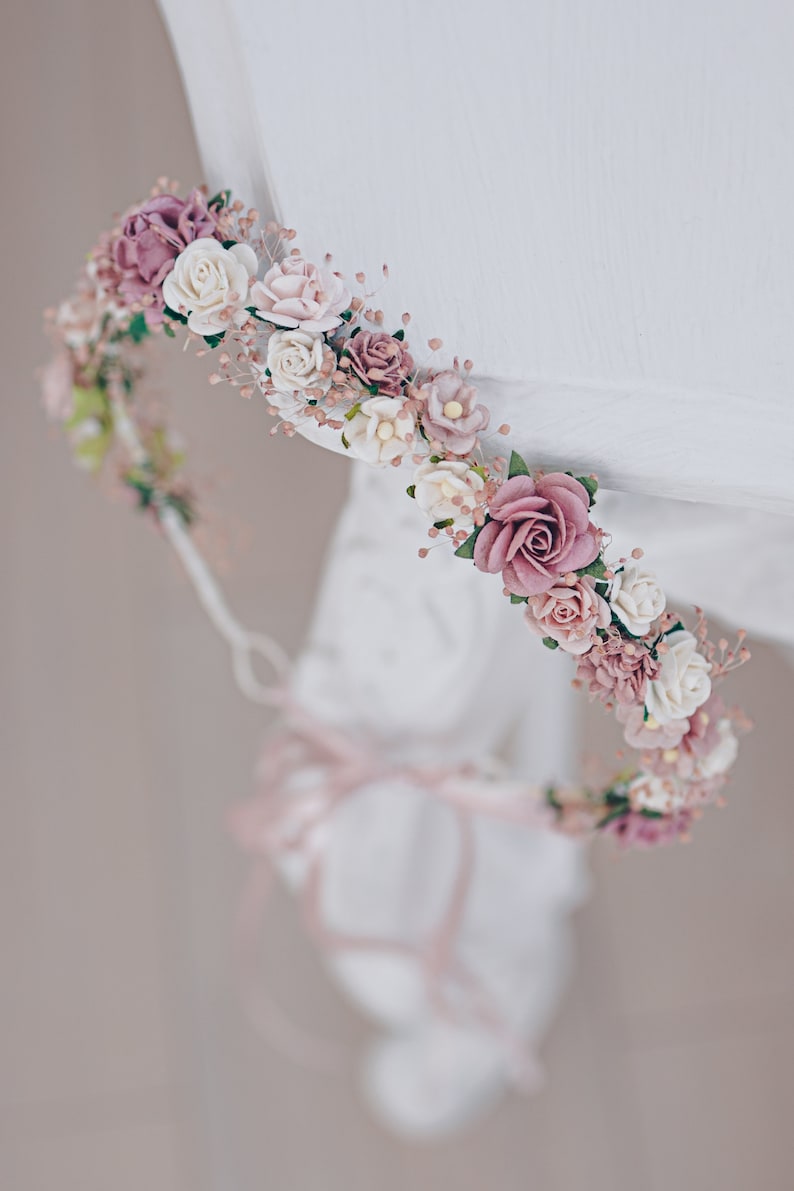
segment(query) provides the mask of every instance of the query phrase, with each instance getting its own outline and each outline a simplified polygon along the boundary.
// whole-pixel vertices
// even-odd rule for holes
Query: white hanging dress
[[[160,0],[183,76],[209,186],[221,186],[298,229],[300,246],[311,260],[333,250],[336,268],[378,280],[387,261],[391,278],[377,300],[395,326],[409,309],[414,344],[438,336],[449,354],[473,359],[482,398],[531,465],[599,473],[598,520],[613,533],[616,554],[641,544],[669,595],[771,639],[794,644],[790,594],[794,580],[794,110],[794,8],[771,0],[554,2],[456,0],[285,4],[255,0]],[[405,493],[406,475],[353,465],[351,493],[331,552],[311,636],[299,665],[298,692],[315,711],[346,730],[376,732],[389,756],[421,760],[481,756],[514,732],[516,766],[532,779],[562,778],[576,765],[575,716],[564,662],[541,649],[491,581],[442,550],[417,560],[425,526]],[[460,945],[515,1029],[534,1041],[543,1032],[568,962],[568,913],[585,891],[581,849],[566,840],[483,821],[477,827],[477,865]],[[431,1134],[459,1123],[509,1078],[508,1059],[492,1038],[443,1022],[430,1009],[417,970],[392,956],[356,953],[334,962],[339,980],[387,1029],[366,1063],[367,1086],[378,1112],[403,1132]],[[417,934],[433,920],[454,868],[456,836],[447,812],[421,792],[382,789],[344,806],[329,845],[326,913],[349,931]]]

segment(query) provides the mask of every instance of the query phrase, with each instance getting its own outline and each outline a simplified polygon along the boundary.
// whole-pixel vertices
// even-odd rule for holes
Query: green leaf
[[[189,527],[195,521],[195,513],[188,500],[187,497],[174,493],[167,493],[165,500],[166,506],[175,510],[181,518],[185,526]]]
[[[226,189],[220,191],[209,200],[208,206],[211,208],[217,206],[228,207],[231,197],[231,189]]]
[[[75,445],[74,450],[75,456],[83,466],[92,472],[97,472],[101,467],[110,445],[110,435],[108,431],[104,430],[100,433],[84,439]]]
[[[234,240],[226,240],[221,243],[223,247],[228,250],[237,245],[238,242]]]
[[[368,386],[368,390],[369,394],[373,397],[378,395],[379,391],[377,383],[372,385]]]
[[[595,503],[595,496],[598,489],[598,484],[597,480],[589,476],[580,476],[575,477],[587,491],[589,500],[589,506],[592,507]]]
[[[346,322],[348,322],[352,319],[353,315],[353,311],[349,309],[341,313],[340,317]]]
[[[627,813],[627,806],[622,806],[611,811],[596,824],[597,828],[601,828],[613,821],[624,817]]]
[[[488,476],[486,471],[484,467],[480,465],[473,465],[470,469],[480,476],[483,480],[487,480]]]
[[[434,464],[438,464],[442,461],[442,457],[437,455],[432,455],[429,457],[429,461]]]
[[[642,640],[641,635],[636,635],[631,633],[623,622],[616,614],[613,608],[611,611],[611,624],[615,626],[623,637],[632,640]]]
[[[222,343],[225,337],[225,331],[224,333],[203,337],[206,344],[212,349],[216,348],[220,344]]]
[[[597,579],[604,579],[606,572],[606,567],[602,557],[599,557],[587,566],[575,572],[579,576],[591,576]]]
[[[640,813],[643,817],[651,819],[660,819],[665,817],[663,812],[656,811],[649,808],[640,808]]]
[[[454,518],[449,518],[447,519],[438,521],[434,523],[434,528],[439,529],[443,529],[448,527],[454,524]]]
[[[402,328],[395,332],[394,332],[392,337],[397,340],[402,342],[405,338],[405,332],[403,328]]]
[[[666,630],[663,636],[667,636],[671,633],[685,629],[685,625],[679,620],[674,623],[670,628]]]
[[[513,451],[511,454],[508,473],[508,480],[520,475],[529,476],[530,472],[524,460],[517,452]]]
[[[643,723],[647,722],[650,717],[647,707],[643,705]]]
[[[132,318],[127,329],[127,333],[134,343],[140,343],[150,332],[143,312],[138,312]]]
[[[557,641],[550,637],[544,637],[542,640],[543,645],[552,650],[555,650],[559,648],[559,645]]]
[[[547,804],[556,811],[561,811],[563,808],[563,804],[557,797],[554,787],[550,786],[545,791],[545,799]]]
[[[73,413],[66,423],[66,429],[73,429],[86,419],[92,417],[102,420],[106,418],[108,413],[108,401],[102,389],[98,386],[88,389],[75,385],[73,389]]]
[[[179,313],[174,311],[167,306],[165,306],[163,312],[165,317],[173,321],[186,325],[187,323],[187,317]]]
[[[406,490],[408,496],[415,499],[415,485],[411,484]]]
[[[528,596],[519,596],[511,593],[509,598],[511,604],[528,604]]]
[[[176,334],[172,327],[166,323],[163,323],[163,330],[165,335],[170,338],[176,338]]]
[[[483,527],[477,527],[472,533],[454,552],[457,557],[468,559],[473,559],[474,555],[474,549],[477,538]]]

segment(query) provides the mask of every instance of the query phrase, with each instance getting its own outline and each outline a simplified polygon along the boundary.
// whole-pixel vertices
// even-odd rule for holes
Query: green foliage
[[[606,574],[606,566],[602,557],[600,556],[586,567],[582,568],[575,572],[579,576],[591,576],[598,580],[604,579]]]
[[[595,498],[598,488],[598,484],[597,480],[589,476],[579,476],[575,477],[586,490],[588,494],[590,508],[595,504]]]
[[[165,317],[173,321],[186,325],[187,323],[187,318],[186,316],[174,311],[166,305],[163,312]]]
[[[151,333],[150,332],[143,312],[138,312],[132,318],[127,329],[127,333],[134,343],[138,344]]]
[[[474,555],[474,549],[477,538],[483,527],[476,527],[472,533],[455,551],[455,556],[466,559],[473,559]]]
[[[517,452],[513,451],[510,458],[508,473],[508,480],[518,476],[529,476],[530,473],[526,463],[523,459]]]

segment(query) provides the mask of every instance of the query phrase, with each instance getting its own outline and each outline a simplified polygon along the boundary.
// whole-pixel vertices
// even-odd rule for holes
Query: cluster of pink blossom
[[[295,231],[260,222],[258,213],[222,192],[212,198],[198,188],[182,199],[164,179],[146,201],[131,209],[91,252],[74,295],[54,313],[53,324],[60,351],[44,377],[48,412],[65,423],[79,462],[98,470],[108,458],[118,458],[121,478],[140,506],[159,516],[164,508],[176,509],[188,524],[196,513],[181,476],[182,458],[164,426],[148,422],[135,396],[140,376],[136,347],[149,336],[185,331],[202,353],[217,349],[218,366],[209,381],[227,380],[248,397],[262,393],[279,429],[291,436],[307,420],[335,431],[344,450],[374,466],[413,466],[408,492],[428,521],[429,538],[446,540],[479,570],[501,574],[505,595],[522,607],[528,629],[577,661],[577,683],[616,714],[628,744],[642,751],[642,768],[585,797],[554,797],[563,828],[584,821],[638,844],[686,833],[698,807],[717,798],[735,758],[740,714],[726,710],[712,684],[750,655],[741,641],[735,650],[710,645],[702,616],[693,633],[666,610],[665,596],[654,574],[640,564],[641,550],[612,564],[604,558],[605,534],[590,518],[598,487],[595,476],[532,472],[517,451],[505,457],[492,447],[489,409],[479,400],[470,359],[439,370],[417,363],[418,349],[407,341],[408,314],[393,333],[384,329],[385,314],[371,307],[364,274],[355,275],[361,292],[355,295],[329,261],[315,265],[292,246]],[[431,361],[442,342],[430,339]]]

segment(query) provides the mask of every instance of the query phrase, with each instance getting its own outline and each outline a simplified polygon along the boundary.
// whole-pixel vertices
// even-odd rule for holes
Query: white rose
[[[267,367],[271,374],[269,382],[278,392],[291,395],[308,388],[327,390],[332,382],[331,376],[322,374],[325,341],[322,333],[291,329],[272,333],[267,350]]]
[[[648,683],[644,705],[658,725],[689,718],[698,707],[705,703],[711,692],[710,663],[697,649],[697,642],[692,633],[682,629],[667,634],[664,639],[669,651],[659,655],[660,669],[656,679]]]
[[[432,522],[437,522],[452,519],[457,527],[470,527],[474,524],[472,512],[465,513],[461,511],[461,503],[454,504],[452,499],[460,497],[463,505],[473,510],[476,504],[478,493],[484,488],[484,479],[463,461],[442,461],[436,464],[428,460],[419,465],[414,474],[414,496],[417,504]]]
[[[87,344],[99,340],[105,318],[117,319],[124,316],[124,310],[114,297],[105,291],[99,276],[97,262],[90,258],[85,266],[78,291],[74,296],[60,305],[57,312],[56,322],[62,333],[65,344],[73,350],[78,350]]]
[[[637,563],[627,562],[621,570],[617,571],[611,584],[608,600],[614,613],[631,634],[640,638],[647,633],[651,625],[664,611],[666,602],[664,594],[654,574],[641,568]]]
[[[679,783],[673,777],[663,777],[647,774],[638,774],[629,785],[628,794],[632,806],[636,809],[645,809],[662,813],[671,813],[683,808],[686,798]]]
[[[717,723],[718,742],[710,754],[699,759],[697,763],[698,776],[709,778],[718,776],[728,771],[734,763],[738,754],[738,741],[729,719],[723,718]]]
[[[403,403],[397,399],[389,397],[375,397],[362,402],[358,411],[345,427],[344,435],[352,454],[371,464],[387,464],[411,451],[416,430],[414,415],[403,407]]]
[[[176,259],[174,266],[163,282],[163,297],[170,310],[187,314],[188,328],[201,336],[215,335],[227,329],[230,321],[220,318],[221,313],[228,308],[239,310],[246,306],[250,276],[255,274],[258,266],[256,255],[249,245],[237,244],[227,249],[214,237],[200,237],[190,243]]]

